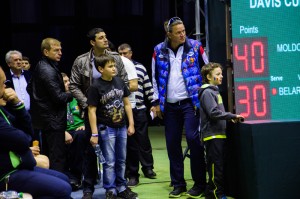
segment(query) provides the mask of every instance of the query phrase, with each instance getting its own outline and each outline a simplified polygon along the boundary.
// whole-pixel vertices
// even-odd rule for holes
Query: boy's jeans
[[[126,126],[119,128],[114,128],[108,127],[104,130],[99,131],[100,137],[99,141],[101,149],[106,161],[103,165],[103,185],[104,189],[112,191],[116,194],[117,192],[121,192],[125,190],[127,182],[125,178],[126,147],[127,143],[127,131]]]

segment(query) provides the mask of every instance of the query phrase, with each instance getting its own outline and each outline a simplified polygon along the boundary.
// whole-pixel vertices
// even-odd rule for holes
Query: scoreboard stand
[[[274,199],[299,198],[300,194],[299,183],[300,185],[300,160],[299,156],[300,146],[300,121],[287,121],[262,120],[240,123],[236,125],[230,126],[231,131],[228,136],[228,147],[229,151],[228,156],[228,163],[226,169],[227,183],[226,181],[228,195],[238,199],[266,199],[270,198]]]
[[[300,191],[298,187],[300,180],[300,100],[300,32],[299,24],[300,18],[300,1],[287,0],[283,1],[232,0],[225,2],[226,18],[226,59],[228,99],[228,110],[245,117],[245,122],[228,126],[228,159],[225,170],[226,188],[227,194],[237,199],[273,199],[300,198]]]

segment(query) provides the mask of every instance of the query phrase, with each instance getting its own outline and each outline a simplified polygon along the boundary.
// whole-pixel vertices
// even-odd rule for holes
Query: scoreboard
[[[300,120],[300,0],[231,0],[232,50],[234,91],[235,105],[236,113],[244,116],[246,120]]]

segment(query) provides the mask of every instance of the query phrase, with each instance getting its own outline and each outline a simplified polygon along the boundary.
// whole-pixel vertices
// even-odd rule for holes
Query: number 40
[[[249,65],[248,67],[249,59],[251,59],[251,69],[254,74],[258,74],[263,73],[265,68],[264,53],[264,45],[262,42],[258,41],[254,41],[250,43],[252,44],[244,44],[243,49],[244,52],[243,53],[239,53],[239,49],[237,44],[235,45],[234,46],[234,54],[235,58],[239,61],[243,61],[244,63],[244,68],[245,72],[248,72],[249,70]],[[260,65],[256,63],[256,59],[257,57],[260,61]],[[250,48],[250,53],[249,50],[249,46]],[[249,55],[249,54],[251,54],[250,58]]]

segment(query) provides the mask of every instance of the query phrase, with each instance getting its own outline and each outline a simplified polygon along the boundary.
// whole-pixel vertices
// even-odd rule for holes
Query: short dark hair
[[[110,62],[115,62],[114,58],[111,56],[107,54],[103,54],[97,57],[95,57],[94,62],[96,69],[100,72],[98,68],[98,66],[101,66],[99,67],[104,68],[107,63]]]
[[[208,63],[202,67],[201,72],[202,77],[202,81],[205,85],[205,83],[209,83],[209,79],[208,81],[207,76],[209,73],[210,75],[212,71],[216,68],[221,68],[221,70],[223,69],[221,65],[222,64],[211,62]]]
[[[22,60],[26,60],[26,61],[30,62],[30,61],[29,57],[25,56],[22,56]]]
[[[61,42],[58,40],[54,38],[46,38],[42,40],[41,47],[41,51],[44,56],[44,49],[49,50],[51,50],[51,45],[55,44],[54,45],[58,44],[61,45]]]
[[[66,73],[62,72],[61,73],[62,77],[68,77]]]
[[[103,32],[105,31],[101,28],[94,28],[90,30],[87,34],[88,39],[91,40],[95,40],[96,36],[96,34],[101,33],[99,32]]]
[[[126,43],[121,44],[118,48],[118,50],[123,50],[127,48],[131,51],[132,50],[130,45]]]

